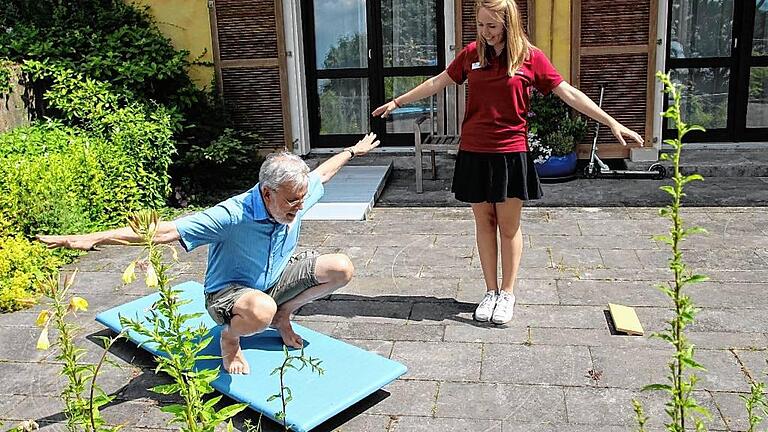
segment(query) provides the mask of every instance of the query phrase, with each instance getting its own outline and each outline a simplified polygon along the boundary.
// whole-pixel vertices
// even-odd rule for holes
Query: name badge
[[[480,69],[481,67],[480,62],[475,62],[471,64],[471,69],[473,70]]]

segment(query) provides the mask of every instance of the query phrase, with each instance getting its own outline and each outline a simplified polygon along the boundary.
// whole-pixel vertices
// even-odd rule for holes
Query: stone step
[[[686,175],[698,173],[705,177],[768,177],[768,146],[764,149],[726,150],[712,150],[708,149],[696,150],[688,150],[684,148],[681,157],[681,172]],[[645,170],[651,163],[647,162],[633,162],[626,160],[627,169]],[[672,161],[660,161],[671,172]]]

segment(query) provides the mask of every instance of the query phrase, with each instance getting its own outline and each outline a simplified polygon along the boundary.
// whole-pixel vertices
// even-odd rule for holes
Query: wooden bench
[[[414,164],[415,168],[416,189],[417,193],[423,193],[423,156],[424,152],[429,152],[431,157],[432,180],[436,180],[436,153],[455,153],[458,149],[460,141],[460,135],[451,135],[435,133],[435,98],[433,95],[432,100],[432,108],[430,114],[422,116],[415,121],[413,126],[414,130],[415,158]],[[430,129],[427,136],[423,138],[422,125],[426,120],[430,120]]]

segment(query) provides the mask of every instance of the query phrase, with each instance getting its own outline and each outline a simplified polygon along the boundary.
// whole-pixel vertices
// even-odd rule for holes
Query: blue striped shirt
[[[280,224],[270,217],[263,200],[258,184],[251,190],[228,199],[204,211],[179,219],[175,223],[180,236],[180,243],[188,252],[203,244],[209,244],[208,263],[204,284],[206,293],[218,291],[233,282],[264,291],[270,288],[277,282],[297,247],[302,217],[324,194],[324,187],[318,174],[310,173],[308,189],[303,207],[291,224]]]

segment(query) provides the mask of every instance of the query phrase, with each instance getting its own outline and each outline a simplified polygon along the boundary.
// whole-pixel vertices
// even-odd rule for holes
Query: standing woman
[[[462,50],[445,71],[373,111],[372,115],[386,117],[396,108],[437,93],[450,84],[461,84],[468,80],[468,98],[462,127],[460,148],[456,160],[452,189],[456,199],[471,204],[476,226],[476,240],[487,292],[474,312],[474,320],[502,324],[511,321],[515,300],[513,289],[523,249],[523,241],[520,225],[523,200],[540,199],[542,192],[532,159],[527,155],[527,116],[532,86],[545,95],[552,92],[573,108],[608,126],[616,138],[626,146],[625,136],[643,144],[642,138],[613,119],[583,93],[565,82],[542,51],[532,45],[525,35],[515,0],[477,0],[475,6],[477,21],[477,39]],[[502,276],[499,286],[497,265],[500,248]]]

